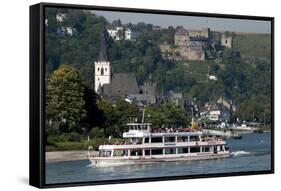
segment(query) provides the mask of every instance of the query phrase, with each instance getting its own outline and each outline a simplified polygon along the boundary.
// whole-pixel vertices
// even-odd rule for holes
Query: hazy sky
[[[143,22],[161,26],[165,28],[169,26],[183,26],[187,29],[201,29],[208,26],[211,30],[218,31],[228,31],[239,32],[262,33],[271,33],[271,25],[270,21],[264,21],[241,19],[230,19],[218,18],[202,17],[170,15],[149,14],[137,13],[118,12],[106,11],[94,11],[98,16],[103,16],[110,22],[111,22],[120,18],[121,22],[124,24],[131,22],[132,23]]]

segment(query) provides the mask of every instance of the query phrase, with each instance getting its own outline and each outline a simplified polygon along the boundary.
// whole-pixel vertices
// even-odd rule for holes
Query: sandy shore
[[[60,151],[46,152],[46,162],[53,162],[70,161],[81,160],[85,160],[87,159],[87,155],[88,151],[83,150],[81,151]]]

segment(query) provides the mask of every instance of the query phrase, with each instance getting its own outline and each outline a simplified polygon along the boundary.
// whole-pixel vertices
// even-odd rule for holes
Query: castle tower
[[[106,42],[105,37],[105,31],[103,26],[103,30],[101,32],[101,42],[100,40],[101,46],[99,54],[99,60],[97,61],[95,61],[94,68],[94,87],[95,85],[94,89],[96,93],[100,93],[101,89],[104,84],[109,84],[111,79],[111,70],[110,63],[107,58]]]

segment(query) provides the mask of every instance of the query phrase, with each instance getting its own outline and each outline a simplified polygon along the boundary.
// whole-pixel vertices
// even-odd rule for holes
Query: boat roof
[[[130,126],[140,126],[138,125],[145,126],[149,126],[152,124],[150,123],[128,123],[125,125]]]
[[[193,132],[165,132],[155,133],[151,133],[151,136],[154,137],[169,136],[198,136],[204,134],[200,131],[197,131]]]

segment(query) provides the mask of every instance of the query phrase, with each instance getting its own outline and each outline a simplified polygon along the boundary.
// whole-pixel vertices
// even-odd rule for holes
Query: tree
[[[267,123],[271,123],[271,117],[270,119],[271,113],[271,109],[270,100],[268,100],[268,98],[264,96],[259,95],[257,96],[252,96],[251,98],[244,101],[239,105],[238,110],[238,115],[239,119],[243,120],[252,121],[257,121]]]
[[[53,121],[57,121],[61,123],[60,130],[62,132],[73,132],[71,131],[81,132],[81,129],[79,127],[79,122],[86,117],[86,111],[84,108],[85,102],[83,98],[84,94],[84,88],[82,84],[82,80],[78,71],[70,66],[68,65],[61,65],[58,69],[54,71],[48,79],[47,83],[46,96],[46,115],[48,120],[52,122]]]
[[[146,115],[148,119],[145,121],[150,122],[151,122],[153,127],[164,127],[162,126],[169,127],[187,127],[191,120],[190,118],[184,110],[184,109],[179,106],[177,106],[173,104],[163,104],[159,106],[152,106],[148,107],[146,111]]]

